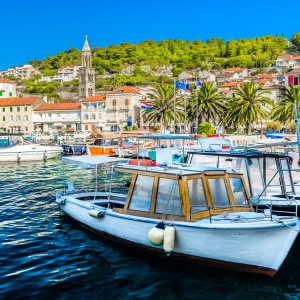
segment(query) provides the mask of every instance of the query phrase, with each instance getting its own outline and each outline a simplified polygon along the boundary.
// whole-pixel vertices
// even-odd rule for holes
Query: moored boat
[[[299,227],[299,221],[297,217],[289,216],[275,216],[271,209],[260,213],[254,212],[249,197],[242,174],[219,168],[192,166],[173,166],[155,167],[133,166],[122,162],[117,158],[80,156],[82,157],[63,157],[63,163],[70,163],[95,168],[95,181],[97,186],[93,189],[78,189],[69,182],[63,191],[56,194],[56,201],[59,205],[60,209],[84,227],[113,240],[159,255],[171,255],[168,257],[193,261],[234,270],[274,276],[287,255],[298,233]],[[111,189],[112,181],[108,191],[98,190],[98,173],[99,167],[106,163],[119,162],[118,166],[111,166],[111,180],[117,172],[133,175],[127,194],[117,193]]]
[[[50,145],[40,145],[35,142],[30,140],[26,140],[21,134],[7,134],[3,133],[5,134],[0,134],[0,162],[10,162],[17,161],[15,162],[26,161],[30,161],[45,160],[56,157],[62,153],[62,149],[60,146]]]

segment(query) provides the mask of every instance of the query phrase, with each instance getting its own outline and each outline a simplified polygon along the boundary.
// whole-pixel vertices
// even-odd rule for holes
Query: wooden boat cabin
[[[180,221],[190,221],[195,222],[202,218],[205,218],[224,213],[247,211],[252,211],[252,208],[242,174],[227,171],[224,169],[220,169],[208,167],[181,167],[177,168],[171,167],[146,167],[132,166],[125,164],[115,166],[115,171],[129,173],[133,174],[126,201],[123,208],[113,208],[114,212],[142,217],[158,219],[162,219],[164,215],[172,215],[172,219]]]

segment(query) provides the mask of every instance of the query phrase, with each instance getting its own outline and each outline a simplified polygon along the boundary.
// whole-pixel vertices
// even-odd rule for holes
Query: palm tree
[[[197,111],[198,111],[198,115],[198,119],[204,121],[209,122],[212,120],[214,124],[220,120],[226,109],[226,104],[224,95],[218,91],[217,84],[215,83],[203,83],[201,88],[198,92],[198,110],[197,109],[196,95],[195,91],[191,96],[188,103],[187,111],[190,121],[197,119]]]
[[[267,120],[269,116],[271,109],[273,105],[273,101],[268,97],[263,95],[271,92],[267,91],[261,89],[263,85],[256,84],[253,82],[245,82],[247,83],[242,83],[240,87],[234,88],[234,93],[232,98],[228,102],[228,111],[224,121],[225,124],[231,123],[235,125],[246,125],[248,128],[248,135],[252,135],[252,122],[259,120]]]
[[[276,103],[271,113],[271,117],[275,120],[281,121],[283,123],[287,121],[292,120],[294,117],[294,112],[293,107],[295,100],[296,102],[297,111],[299,111],[300,109],[300,86],[295,86],[289,85],[289,88],[285,87],[282,87],[280,91],[281,93],[280,95],[281,99],[280,101]]]
[[[152,91],[154,92],[148,94],[150,100],[147,102],[152,105],[153,108],[150,110],[145,110],[142,112],[142,116],[145,117],[144,123],[155,124],[162,122],[165,129],[167,128],[169,124],[174,121],[174,86],[166,84],[162,84]],[[175,103],[175,114],[176,122],[182,122],[184,118],[184,115],[182,107],[183,105],[181,100],[177,99]]]

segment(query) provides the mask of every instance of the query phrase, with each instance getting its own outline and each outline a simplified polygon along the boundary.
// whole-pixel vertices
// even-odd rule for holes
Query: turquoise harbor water
[[[238,273],[231,271],[180,262],[150,256],[103,239],[73,223],[65,216],[61,216],[55,201],[55,192],[62,186],[60,159],[36,163],[6,164],[0,166],[0,299],[158,299],[162,300],[189,299],[300,299],[300,239],[296,241],[281,269],[274,279]],[[67,166],[68,170],[76,185],[80,181],[84,184],[92,170],[81,173],[77,167]]]

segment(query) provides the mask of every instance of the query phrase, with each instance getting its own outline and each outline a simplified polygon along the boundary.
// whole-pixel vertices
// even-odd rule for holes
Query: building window
[[[57,117],[60,117],[60,113],[57,113]]]
[[[3,117],[3,121],[6,121],[6,117],[4,115]]]
[[[78,113],[78,117],[80,120],[81,114],[81,113]]]
[[[102,114],[99,114],[99,118],[101,121],[102,117]]]
[[[85,125],[85,130],[88,131],[88,125]]]
[[[17,112],[20,112],[20,107],[17,107]]]
[[[113,103],[114,108],[116,105],[116,100],[114,98]]]
[[[5,112],[5,108],[3,106],[2,111],[3,112]]]
[[[12,92],[9,92],[9,96],[11,97],[12,96]]]
[[[13,107],[10,107],[10,112],[13,112]]]
[[[10,116],[9,119],[11,121],[13,121],[13,116]]]
[[[39,118],[41,119],[42,118],[42,114],[39,114]]]
[[[125,118],[128,118],[129,113],[130,112],[126,111],[124,113]]]
[[[88,120],[89,118],[89,116],[87,115],[85,115],[85,120]]]
[[[1,90],[0,92],[0,96],[3,96],[3,92]]]
[[[96,115],[94,114],[92,114],[91,117],[92,120],[95,120],[96,119]]]
[[[21,116],[17,116],[17,121],[21,121]]]
[[[28,121],[28,116],[24,116],[24,121]]]
[[[53,123],[48,123],[48,129],[53,129]]]
[[[296,87],[299,83],[299,78],[298,77],[294,77],[294,84]]]
[[[98,107],[103,108],[105,108],[105,103],[100,103],[99,102]]]
[[[127,98],[125,101],[125,106],[128,106],[129,104],[129,100]]]
[[[48,113],[48,117],[51,118],[51,113]]]
[[[91,103],[91,108],[96,109],[97,109],[97,103]]]
[[[25,106],[24,109],[25,112],[29,111],[28,110],[27,106]]]
[[[28,127],[25,127],[25,131],[27,132],[28,131]]]

